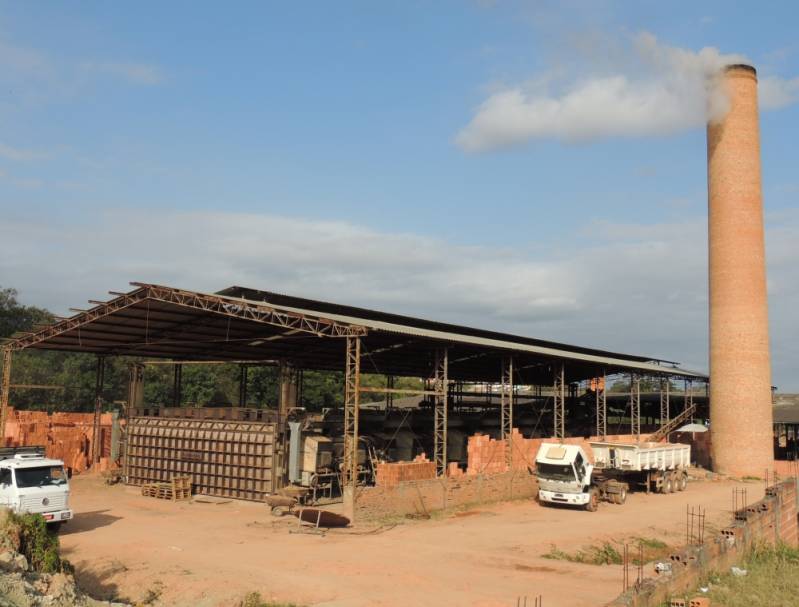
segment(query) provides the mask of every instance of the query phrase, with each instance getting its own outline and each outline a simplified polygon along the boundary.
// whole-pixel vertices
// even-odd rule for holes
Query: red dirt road
[[[208,503],[173,503],[140,496],[134,487],[106,486],[98,477],[83,476],[72,479],[72,505],[77,517],[62,530],[63,554],[75,564],[80,585],[100,598],[120,597],[134,602],[158,596],[151,604],[184,607],[235,606],[249,591],[259,591],[265,599],[340,607],[381,606],[444,606],[515,607],[517,597],[543,595],[545,604],[557,607],[597,607],[621,592],[622,566],[595,566],[541,558],[554,545],[569,552],[607,540],[636,537],[657,537],[677,546],[685,541],[686,504],[706,507],[708,527],[725,525],[730,517],[732,481],[692,482],[686,492],[667,495],[631,494],[625,506],[603,504],[597,514],[562,508],[543,508],[530,501],[500,504],[434,520],[383,526],[367,526],[331,531],[325,536],[297,533],[297,519],[272,517],[265,505],[246,502]],[[750,503],[763,497],[763,483],[745,483]]]

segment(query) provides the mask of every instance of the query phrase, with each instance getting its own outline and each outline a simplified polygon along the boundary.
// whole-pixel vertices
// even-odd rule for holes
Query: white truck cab
[[[20,447],[16,448],[0,448],[0,507],[6,507],[19,514],[28,513],[42,514],[47,523],[57,528],[64,522],[70,520],[73,514],[69,506],[69,485],[63,462],[59,460],[46,458],[44,447]]]
[[[582,506],[591,509],[596,504],[592,504],[592,494],[591,490],[593,466],[583,449],[578,445],[551,443],[543,443],[540,447],[535,463],[539,490],[539,500],[544,503],[558,503]]]

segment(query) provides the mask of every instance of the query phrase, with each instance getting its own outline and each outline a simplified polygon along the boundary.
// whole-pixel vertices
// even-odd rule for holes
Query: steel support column
[[[447,428],[448,422],[447,418],[448,408],[448,349],[437,349],[434,354],[433,387],[435,392],[434,399],[434,458],[437,476],[442,476],[446,473],[447,461]]]
[[[630,379],[630,399],[631,421],[631,434],[635,435],[640,441],[640,376],[637,374],[631,374]]]
[[[553,396],[553,402],[554,410],[553,415],[554,423],[553,436],[556,438],[565,438],[565,401],[566,397],[565,390],[565,366],[563,363],[555,364],[554,371]]]
[[[509,469],[512,469],[513,454],[512,441],[514,392],[513,393],[514,380],[513,357],[509,356],[502,359],[501,378],[501,408],[501,438],[507,441],[506,460]]]
[[[660,424],[663,428],[670,420],[670,380],[667,376],[660,378]]]
[[[173,391],[173,406],[177,408],[181,406],[182,398],[182,364],[174,364]]]
[[[395,377],[392,375],[386,375],[386,385],[387,391],[385,395],[386,403],[386,415],[388,416],[393,409],[394,397],[394,393],[390,391],[395,389]]]
[[[7,347],[3,349],[2,373],[0,375],[0,446],[5,446],[5,432],[10,389],[11,389],[11,372],[12,352],[11,348]]]
[[[92,462],[95,463],[99,462],[102,452],[101,443],[101,423],[100,425],[102,411],[104,383],[105,365],[105,356],[98,356],[96,362],[95,404],[93,422],[92,445]]]
[[[684,385],[684,410],[686,410],[693,406],[693,395],[692,380],[686,378]]]
[[[357,337],[346,337],[345,389],[344,412],[344,447],[342,477],[342,485],[348,487],[352,493],[354,502],[354,492],[358,479],[358,424],[359,412],[361,339]]]
[[[240,365],[239,390],[239,407],[246,407],[247,399],[248,370],[247,365]]]
[[[596,433],[599,438],[605,439],[607,435],[607,412],[606,389],[606,373],[599,377],[595,378],[596,398]]]

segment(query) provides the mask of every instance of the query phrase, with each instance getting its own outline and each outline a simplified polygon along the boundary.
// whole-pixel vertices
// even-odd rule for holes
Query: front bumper
[[[567,504],[572,505],[584,505],[590,502],[590,495],[587,493],[561,493],[551,491],[539,490],[539,500],[543,502]]]
[[[47,523],[53,523],[64,522],[73,519],[73,513],[71,509],[65,509],[67,510],[62,510],[51,512],[40,513],[44,518]]]

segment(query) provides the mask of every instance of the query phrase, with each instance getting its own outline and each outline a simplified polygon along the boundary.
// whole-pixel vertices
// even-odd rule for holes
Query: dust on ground
[[[300,532],[295,517],[274,518],[264,504],[204,498],[178,503],[142,497],[136,487],[106,486],[98,476],[83,476],[72,479],[72,506],[77,515],[61,533],[62,552],[75,566],[80,585],[98,598],[123,599],[155,605],[210,607],[236,605],[249,592],[258,591],[265,599],[311,605],[320,603],[338,607],[383,606],[439,606],[512,607],[519,597],[542,595],[546,604],[562,607],[594,607],[610,600],[621,592],[622,569],[621,565],[594,565],[542,558],[554,547],[569,553],[603,542],[652,537],[676,546],[685,542],[686,505],[706,508],[708,532],[730,521],[733,481],[694,481],[685,492],[666,495],[631,493],[625,506],[604,503],[596,513],[564,508],[542,507],[530,499],[470,509],[467,515],[448,515],[425,521],[363,525],[319,535]],[[745,483],[750,503],[763,497],[763,483]]]

